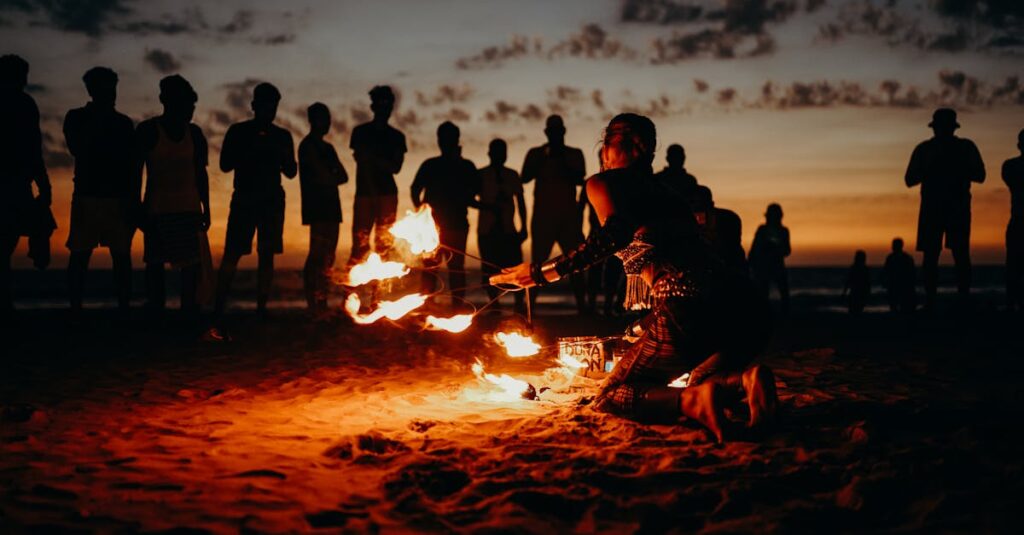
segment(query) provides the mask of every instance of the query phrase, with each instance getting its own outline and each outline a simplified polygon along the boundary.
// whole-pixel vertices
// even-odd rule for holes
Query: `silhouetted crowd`
[[[200,127],[192,122],[198,95],[182,75],[165,76],[158,85],[163,114],[137,124],[116,109],[118,75],[109,68],[95,66],[82,77],[91,101],[66,113],[63,131],[67,147],[74,160],[74,186],[67,243],[69,304],[73,312],[81,310],[86,276],[93,249],[106,246],[111,256],[119,309],[128,310],[131,294],[131,244],[136,229],[143,231],[147,306],[156,312],[165,308],[165,267],[181,273],[181,309],[197,317],[203,304],[212,298],[215,319],[224,313],[241,256],[251,254],[254,238],[258,260],[257,311],[265,315],[272,285],[275,255],[283,252],[285,201],[282,177],[300,180],[302,223],[310,228],[309,252],[304,267],[305,296],[311,310],[325,311],[343,214],[338,188],[350,179],[333,146],[324,139],[332,125],[329,107],[317,102],[308,107],[309,131],[296,150],[290,132],[274,124],[281,95],[269,82],[256,85],[252,93],[252,119],[231,125],[224,137],[218,166],[233,177],[224,251],[215,277],[207,234],[211,219],[207,141]],[[583,151],[565,144],[566,127],[561,116],[551,115],[544,126],[547,143],[528,150],[520,173],[506,166],[508,145],[499,138],[489,142],[489,163],[481,168],[461,155],[459,126],[447,121],[437,128],[438,155],[422,162],[409,189],[414,206],[431,205],[445,251],[465,251],[469,235],[469,208],[478,211],[477,236],[485,285],[490,275],[523,262],[522,242],[532,237],[532,263],[548,261],[555,244],[565,253],[584,243],[584,219],[592,231],[601,226],[585,192],[579,192],[587,176]],[[50,210],[51,188],[43,158],[39,111],[26,90],[29,66],[20,56],[0,56],[0,175],[4,261],[0,275],[0,307],[11,311],[10,258],[22,236],[29,239],[29,255],[40,269],[49,263],[49,238],[57,225]],[[926,308],[934,305],[942,246],[952,250],[960,296],[968,296],[971,283],[970,253],[971,183],[985,181],[985,168],[973,142],[953,135],[958,125],[954,110],[938,109],[930,125],[935,135],[914,149],[905,177],[907,187],[920,186],[922,196],[916,248],[924,254],[922,268]],[[791,251],[789,231],[782,223],[782,206],[770,203],[747,256],[741,243],[742,223],[737,213],[715,205],[711,191],[686,170],[686,151],[675,143],[666,152],[666,167],[654,176],[661,185],[689,202],[701,235],[725,265],[748,274],[765,295],[775,286],[784,311],[789,307],[789,283],[785,260]],[[352,129],[350,145],[356,164],[350,266],[365,260],[372,250],[387,258],[394,247],[388,229],[396,220],[399,191],[394,177],[402,169],[407,148],[404,134],[388,123],[397,101],[390,86],[376,86],[369,92],[373,119]],[[1013,198],[1006,238],[1007,294],[1011,308],[1024,308],[1024,155],[1005,161],[1001,174]],[[569,276],[579,313],[593,312],[602,294],[605,314],[619,310],[626,291],[622,265],[614,256],[586,274]],[[883,269],[888,301],[893,311],[908,312],[916,309],[916,267],[897,237]],[[872,287],[865,253],[858,250],[844,290],[851,313],[863,311]],[[467,288],[464,254],[438,255],[431,267],[446,267],[449,290],[455,300],[463,299]],[[533,217],[529,224],[523,185],[534,181]],[[429,274],[422,282],[432,292],[439,278]],[[515,308],[524,309],[523,291],[515,293]],[[492,300],[501,296],[497,288],[486,286]],[[1017,141],[1024,154],[1024,130]]]

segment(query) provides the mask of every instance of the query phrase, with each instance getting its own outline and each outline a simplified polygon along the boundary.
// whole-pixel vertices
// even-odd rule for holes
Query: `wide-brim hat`
[[[938,125],[950,125],[958,129],[960,125],[957,121],[957,116],[956,111],[950,108],[938,108],[933,114],[932,121],[927,125],[930,127],[934,127]]]

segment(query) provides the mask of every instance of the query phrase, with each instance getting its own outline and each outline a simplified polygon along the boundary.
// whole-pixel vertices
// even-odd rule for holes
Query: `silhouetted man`
[[[527,211],[521,178],[517,172],[505,166],[507,159],[507,143],[501,139],[493,139],[489,145],[490,164],[478,171],[480,186],[478,197],[479,209],[477,230],[479,252],[484,261],[481,266],[484,284],[488,283],[490,276],[499,272],[501,268],[517,266],[523,261],[521,243],[527,239]],[[524,310],[523,292],[514,292],[516,310]],[[486,289],[491,301],[500,296],[498,288],[488,285]],[[515,224],[517,206],[520,223],[518,231]]]
[[[578,205],[577,188],[582,186],[586,171],[583,153],[579,148],[566,147],[564,138],[566,131],[562,118],[556,114],[547,118],[545,132],[548,144],[530,149],[525,158],[521,175],[524,184],[536,180],[534,192],[534,212],[531,226],[532,246],[532,262],[539,263],[547,260],[556,242],[563,253],[573,250],[583,241],[582,224],[582,214]],[[571,279],[578,310],[581,314],[585,311],[585,283],[582,275],[574,274]],[[536,297],[536,290],[531,297]]]
[[[426,160],[420,167],[411,186],[411,195],[414,206],[418,208],[425,203],[431,207],[434,219],[439,228],[441,244],[449,247],[450,258],[447,262],[450,288],[454,297],[461,300],[465,295],[466,279],[464,267],[465,256],[457,251],[465,251],[468,237],[468,206],[478,206],[475,198],[480,189],[479,178],[474,164],[461,156],[460,131],[453,123],[446,121],[437,128],[437,143],[442,155]],[[425,271],[423,280],[426,294],[433,291],[436,278]]]
[[[68,266],[70,303],[73,312],[80,311],[86,274],[93,249],[99,246],[107,246],[112,259],[119,310],[126,311],[130,305],[132,272],[131,244],[138,221],[141,188],[133,121],[115,110],[118,78],[114,71],[105,67],[94,67],[85,73],[83,80],[91,100],[86,106],[69,111],[65,118],[63,130],[68,149],[75,159],[73,192],[69,236],[66,244],[71,253]]]
[[[712,191],[707,186],[695,186],[692,195],[691,207],[703,238],[709,243],[722,261],[737,270],[746,273],[747,269],[746,255],[742,245],[742,222],[738,214],[730,210],[716,207],[713,200]]]
[[[667,148],[666,155],[667,166],[661,171],[656,174],[656,178],[671,190],[680,196],[689,199],[693,195],[698,184],[696,178],[685,169],[686,154],[682,145],[678,144],[672,144]]]
[[[283,230],[285,207],[285,193],[281,184],[282,173],[290,179],[296,177],[297,171],[292,137],[288,131],[273,124],[281,96],[276,86],[263,82],[254,87],[252,101],[253,119],[232,125],[225,134],[220,160],[220,168],[226,173],[234,171],[234,187],[228,219],[224,253],[219,272],[215,312],[218,317],[223,312],[241,256],[251,254],[253,237],[257,236],[258,272],[257,310],[261,317],[266,317],[266,307],[271,288],[274,268],[274,256],[283,252]]]
[[[916,304],[916,269],[913,257],[904,251],[904,241],[900,238],[895,238],[892,242],[892,252],[887,256],[884,266],[884,273],[889,307],[892,312],[908,313],[914,311]]]
[[[918,145],[913,152],[905,176],[905,183],[909,188],[921,184],[921,198],[916,249],[924,253],[923,268],[927,307],[932,308],[936,296],[938,263],[945,236],[945,246],[951,249],[956,267],[958,292],[963,299],[969,295],[971,282],[970,239],[971,203],[970,182],[984,182],[985,168],[979,152],[974,143],[968,139],[956,137],[954,133],[959,126],[954,109],[942,108],[935,111],[930,126],[934,133],[934,137]]]
[[[847,298],[848,312],[852,315],[860,315],[864,310],[871,293],[871,282],[870,271],[866,263],[866,252],[862,250],[855,251],[854,261],[849,270],[842,294]]]
[[[307,113],[311,131],[300,143],[298,151],[303,225],[310,226],[310,238],[309,251],[304,268],[305,295],[308,307],[312,312],[323,312],[327,309],[328,279],[334,265],[339,236],[339,228],[342,221],[342,212],[338,187],[348,182],[348,174],[342,165],[332,144],[323,139],[331,128],[331,116],[328,107],[322,103],[318,102],[309,106]]]
[[[25,60],[16,55],[5,55],[0,58],[0,136],[0,236],[5,260],[0,265],[0,313],[7,313],[13,310],[10,280],[10,258],[17,246],[20,236],[27,235],[32,231],[33,204],[49,207],[51,203],[51,187],[42,156],[42,140],[39,111],[34,99],[25,92],[29,67]],[[38,189],[38,197],[33,199],[32,182]]]
[[[754,280],[762,289],[766,297],[770,295],[771,285],[775,284],[780,295],[782,309],[785,313],[789,308],[789,297],[788,274],[785,264],[785,258],[791,254],[790,238],[788,229],[782,225],[783,213],[781,206],[775,202],[768,206],[765,215],[767,221],[757,229],[751,248],[749,256],[750,269]]]
[[[1011,192],[1011,216],[1006,233],[1006,246],[1007,294],[1010,309],[1024,310],[1024,129],[1018,135],[1017,147],[1022,152],[1020,156],[1005,161],[1002,168],[1002,177]]]
[[[162,311],[166,304],[165,263],[181,270],[181,310],[194,317],[199,311],[197,296],[200,265],[204,243],[200,235],[210,227],[210,217],[208,165],[208,145],[201,128],[192,122],[198,96],[190,83],[178,74],[161,79],[159,99],[163,107],[163,115],[141,122],[136,129],[139,151],[146,173],[143,201],[145,220],[143,225],[148,303],[154,312]]]
[[[348,265],[362,262],[369,252],[371,233],[374,237],[374,249],[383,256],[391,249],[392,239],[388,229],[395,221],[398,199],[394,175],[401,170],[407,149],[405,137],[400,131],[387,124],[395,105],[395,96],[390,86],[376,86],[370,92],[373,120],[353,128],[350,146],[356,161],[356,182],[352,234],[352,249]]]

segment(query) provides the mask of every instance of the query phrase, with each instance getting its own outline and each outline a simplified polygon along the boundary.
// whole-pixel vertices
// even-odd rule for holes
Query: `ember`
[[[361,303],[359,296],[353,293],[348,296],[345,303],[345,310],[357,324],[371,324],[382,318],[397,320],[424,304],[427,297],[420,294],[413,294],[405,296],[395,301],[382,301],[378,304],[378,308],[369,314],[359,314]]]
[[[377,281],[401,277],[409,273],[410,269],[400,262],[388,261],[383,261],[382,257],[374,252],[369,254],[365,261],[352,267],[348,275],[347,285],[352,286],[359,286],[373,281]]]
[[[495,334],[495,339],[500,345],[504,347],[509,357],[525,357],[538,354],[541,348],[531,337],[515,332],[500,332]]]
[[[427,325],[433,328],[454,333],[459,333],[465,331],[471,324],[473,317],[471,314],[464,314],[445,318],[438,317],[431,315],[427,317]]]
[[[432,253],[440,247],[440,240],[437,226],[432,216],[432,211],[429,205],[424,205],[417,212],[407,211],[406,215],[394,223],[390,229],[390,233],[396,238],[406,241],[409,245],[411,253],[416,254]]]

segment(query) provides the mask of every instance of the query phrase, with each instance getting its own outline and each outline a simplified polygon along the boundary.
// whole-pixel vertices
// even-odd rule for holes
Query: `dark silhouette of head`
[[[507,144],[503,139],[497,138],[491,141],[489,145],[488,155],[489,155],[491,165],[495,167],[501,167],[507,162]]]
[[[27,85],[27,79],[29,71],[29,66],[28,62],[19,56],[11,54],[0,56],[0,90],[9,91],[23,91]]]
[[[892,249],[893,253],[902,253],[904,246],[904,242],[902,238],[894,238],[892,241]]]
[[[783,217],[783,211],[781,206],[777,203],[770,203],[767,208],[765,215],[767,223],[777,225],[781,224]]]
[[[684,147],[679,144],[672,144],[667,148],[666,157],[666,161],[669,167],[675,169],[681,169],[684,167],[686,159],[686,155]]]
[[[866,252],[863,250],[857,250],[855,253],[854,264],[858,266],[862,266],[866,265]]]
[[[198,96],[189,82],[182,76],[175,74],[162,79],[159,84],[160,91],[159,99],[164,108],[164,117],[180,123],[190,123],[193,117]]]
[[[328,107],[324,104],[320,102],[315,102],[307,108],[307,116],[310,126],[310,133],[317,137],[322,137],[329,132],[331,124],[331,115]]]
[[[255,86],[253,90],[253,99],[251,104],[256,121],[263,124],[269,124],[273,122],[276,117],[278,107],[281,97],[279,90],[273,85],[266,82],[262,82]]]
[[[544,132],[548,140],[548,144],[552,146],[559,147],[564,146],[565,142],[564,140],[566,131],[562,117],[559,115],[550,115],[546,120]]]
[[[116,101],[118,78],[117,74],[110,68],[98,66],[90,69],[84,74],[82,78],[93,103],[99,106],[107,108],[113,108]]]
[[[699,184],[693,192],[692,201],[694,211],[695,210],[708,210],[714,207],[713,195],[710,188]]]
[[[437,142],[442,155],[449,155],[458,153],[460,136],[460,130],[455,124],[450,121],[445,121],[438,126],[437,131]]]
[[[1019,132],[1018,137],[1018,141],[1017,146],[1023,155],[1024,153],[1024,129],[1023,129]]]
[[[374,121],[384,123],[388,121],[395,107],[396,97],[391,87],[387,85],[379,85],[374,87],[368,92],[371,99],[371,107],[374,117]]]
[[[656,127],[650,119],[641,115],[630,113],[623,113],[612,118],[605,130],[600,155],[602,170],[609,170],[619,168],[635,166],[650,169],[653,162],[656,145]]]
[[[956,111],[950,108],[939,108],[934,111],[932,120],[929,124],[937,138],[947,138],[952,137],[956,129],[960,127],[957,121],[957,116]]]

